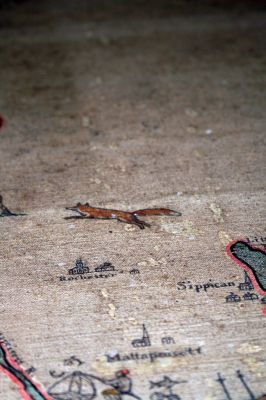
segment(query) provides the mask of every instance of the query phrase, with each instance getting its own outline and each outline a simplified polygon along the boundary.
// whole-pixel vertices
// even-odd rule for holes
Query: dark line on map
[[[37,384],[33,382],[31,378],[11,356],[3,343],[0,340],[0,370],[12,380],[19,388],[19,390],[24,400],[53,400],[50,396],[40,389]]]
[[[225,382],[226,379],[222,377],[220,373],[217,373],[218,377],[217,382],[219,382],[222,387],[225,394],[227,398],[227,400],[232,400],[232,398],[224,382]]]

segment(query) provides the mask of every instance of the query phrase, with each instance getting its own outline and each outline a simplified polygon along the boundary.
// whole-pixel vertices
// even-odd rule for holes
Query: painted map
[[[132,0],[22,1],[0,1],[0,268],[0,400],[264,400],[266,393],[266,225],[265,200],[265,34],[265,8],[261,2],[239,1]]]

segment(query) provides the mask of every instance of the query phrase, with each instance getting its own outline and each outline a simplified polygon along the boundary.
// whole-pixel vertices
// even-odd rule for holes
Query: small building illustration
[[[97,267],[96,267],[94,271],[97,272],[106,272],[115,271],[115,267],[109,262],[104,262],[104,263]]]
[[[247,291],[254,290],[254,287],[251,280],[246,271],[244,271],[244,282],[240,283],[238,287],[239,287],[239,290],[243,291]]]
[[[140,274],[140,273],[139,269],[135,268],[134,267],[131,271],[130,269],[130,274],[134,274],[132,275],[136,274]]]
[[[253,301],[258,299],[259,298],[257,294],[256,293],[252,293],[248,292],[244,294],[243,297],[244,300],[249,301],[247,300]]]
[[[88,273],[90,272],[88,267],[85,262],[83,262],[81,258],[80,258],[76,260],[76,263],[74,268],[69,269],[68,274],[71,275],[78,275]]]
[[[136,348],[139,347],[144,347],[151,346],[150,338],[147,330],[145,326],[145,324],[143,324],[142,327],[143,333],[141,338],[135,339],[131,342],[132,346]]]
[[[175,341],[173,337],[169,336],[166,336],[161,338],[161,343],[164,344],[168,345],[169,344],[175,344]]]
[[[226,303],[229,303],[240,302],[241,300],[240,296],[237,295],[232,292],[224,299],[226,299]]]

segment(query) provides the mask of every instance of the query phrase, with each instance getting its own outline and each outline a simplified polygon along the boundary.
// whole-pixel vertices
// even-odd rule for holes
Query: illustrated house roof
[[[226,297],[226,302],[237,302],[241,301],[241,300],[240,296],[237,295],[232,292],[227,296]]]
[[[110,271],[114,271],[115,269],[115,268],[110,262],[106,262],[104,263],[99,266],[95,268],[95,272],[101,272]]]

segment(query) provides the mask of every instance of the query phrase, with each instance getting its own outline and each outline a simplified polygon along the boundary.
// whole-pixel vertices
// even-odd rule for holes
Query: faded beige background
[[[260,301],[226,304],[225,298],[231,291],[240,294],[237,288],[226,287],[197,292],[191,289],[177,291],[177,282],[188,281],[195,285],[211,282],[244,282],[244,271],[227,257],[225,249],[227,243],[240,237],[265,237],[265,66],[265,12],[251,4],[215,8],[207,4],[202,8],[187,2],[163,2],[150,5],[139,2],[126,5],[121,2],[105,3],[47,1],[26,2],[8,10],[1,10],[0,43],[0,107],[7,124],[0,130],[0,192],[10,210],[27,212],[28,216],[0,219],[1,254],[1,332],[24,362],[23,368],[35,367],[33,377],[47,389],[56,381],[48,371],[73,371],[72,367],[65,367],[62,361],[73,355],[84,361],[79,370],[110,379],[118,369],[128,368],[133,381],[134,393],[146,400],[151,395],[149,380],[158,381],[164,376],[189,381],[174,388],[182,400],[225,400],[225,395],[216,379],[219,371],[225,378],[233,400],[248,400],[249,396],[236,377],[236,370],[241,370],[257,398],[266,391],[265,342],[265,322]],[[149,207],[168,207],[182,211],[182,217],[156,217],[147,219],[153,228],[143,230],[113,221],[67,221],[63,218],[72,214],[64,208],[88,200],[92,205],[130,210]],[[153,363],[128,361],[117,363],[106,363],[106,354],[132,353],[131,341],[139,336],[144,322],[153,345],[138,352],[176,350],[201,346],[202,354],[192,357],[160,359]],[[93,268],[107,260],[124,272],[116,277],[86,281],[60,282],[59,277],[67,274],[79,256]],[[0,373],[0,399],[11,400],[21,399],[15,385]],[[172,336],[176,343],[166,346],[161,343],[162,336]],[[137,276],[128,273],[133,267],[141,271]]]

